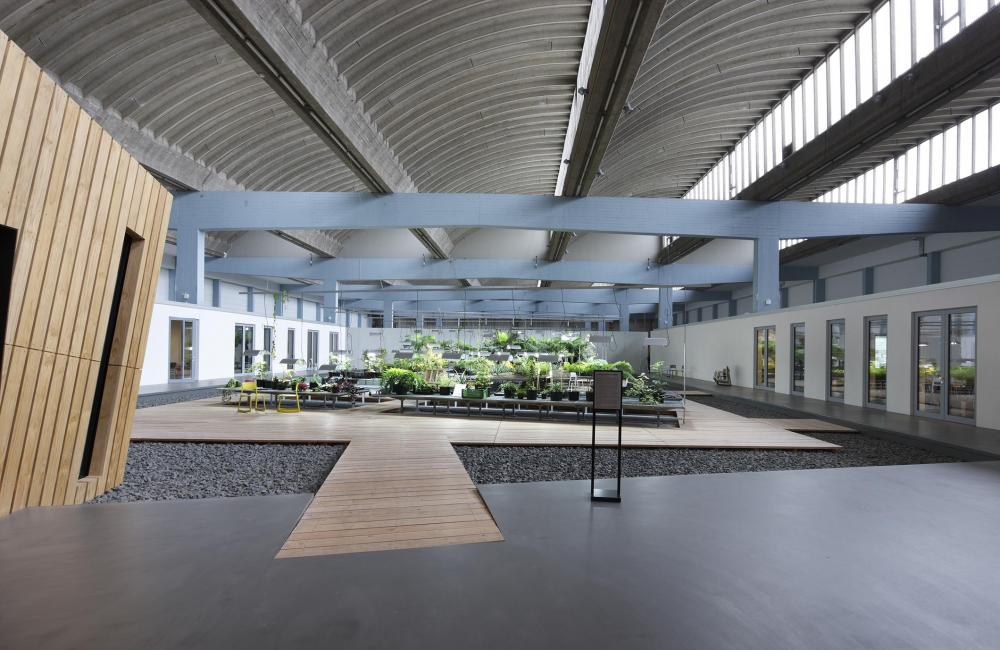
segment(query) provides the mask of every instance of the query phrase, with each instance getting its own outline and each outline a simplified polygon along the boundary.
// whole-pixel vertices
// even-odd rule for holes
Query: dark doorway
[[[0,226],[0,370],[3,366],[4,352],[4,344],[6,340],[6,332],[9,309],[9,303],[12,284],[17,230],[4,226]]]
[[[128,330],[136,300],[144,240],[127,230],[123,240],[112,299],[108,314],[107,327],[98,371],[89,423],[79,473],[80,478],[101,473],[104,466],[94,466],[95,455],[103,460],[115,419],[114,414],[123,388],[120,384],[121,372],[117,373],[119,381],[108,383],[109,370],[112,365],[121,366],[127,352],[121,345],[115,346],[116,337],[120,342],[128,340]]]

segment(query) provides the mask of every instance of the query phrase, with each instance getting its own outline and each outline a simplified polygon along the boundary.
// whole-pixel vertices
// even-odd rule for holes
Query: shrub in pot
[[[383,373],[381,379],[381,387],[387,392],[394,395],[407,394],[412,392],[416,385],[417,376],[411,371],[399,368],[388,368]]]
[[[548,396],[551,401],[561,401],[564,396],[564,387],[561,383],[557,382],[553,382],[549,387],[547,391]]]
[[[531,400],[538,400],[538,392],[535,388],[530,388],[526,390],[526,399]]]
[[[505,398],[514,398],[518,391],[518,387],[516,383],[512,382],[505,382],[499,387],[502,391]]]

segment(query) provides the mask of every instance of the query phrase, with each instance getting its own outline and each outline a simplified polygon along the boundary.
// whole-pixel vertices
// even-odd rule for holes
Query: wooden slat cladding
[[[5,35],[0,32],[0,224],[17,231],[0,378],[0,515],[28,506],[75,504],[121,483],[142,361],[171,202],[170,194],[134,160]],[[86,477],[80,480],[81,465],[123,248],[128,241],[131,250],[112,341],[93,459]]]

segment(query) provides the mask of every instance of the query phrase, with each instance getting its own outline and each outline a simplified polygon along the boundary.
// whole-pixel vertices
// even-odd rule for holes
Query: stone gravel
[[[219,398],[220,392],[214,388],[207,388],[184,391],[178,391],[145,395],[139,395],[137,402],[136,408],[144,408],[209,398]]]
[[[904,444],[859,433],[810,433],[811,437],[841,445],[841,451],[751,450],[721,449],[624,449],[622,459],[624,477],[743,472],[957,462],[956,458]],[[457,446],[456,451],[476,484],[561,480],[589,480],[591,456],[590,447],[509,447]],[[747,417],[758,418],[783,418],[800,416],[795,411],[724,397],[713,396],[688,399]],[[614,449],[599,449],[597,456],[597,475],[604,477],[615,475],[617,457]]]
[[[276,444],[133,442],[129,448],[125,479],[122,485],[96,498],[93,502],[117,502],[314,493],[324,481],[344,449],[346,445],[322,444]]]
[[[624,449],[622,457],[623,475],[632,477],[787,470],[951,462],[957,462],[954,458],[891,442],[868,437],[861,434],[814,434],[812,436],[844,446],[839,452],[819,451],[697,449]],[[509,447],[457,446],[456,451],[476,484],[561,480],[581,480],[590,478],[591,451],[589,447]],[[604,477],[613,476],[616,468],[616,450],[599,448],[597,456],[597,475]]]

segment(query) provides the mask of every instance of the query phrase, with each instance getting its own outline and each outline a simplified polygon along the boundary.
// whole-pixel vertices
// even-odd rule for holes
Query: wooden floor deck
[[[456,444],[511,445],[590,445],[590,423],[542,421],[531,418],[452,417],[398,412],[398,405],[375,404],[348,410],[308,410],[298,413],[238,414],[233,406],[208,399],[137,410],[134,421],[132,440],[244,442],[350,443],[279,552],[279,558],[501,541],[502,535],[452,446]],[[777,423],[740,417],[705,405],[689,402],[686,421],[681,429],[631,425],[623,428],[623,443],[632,447],[686,447],[820,450],[835,451],[839,446],[787,430],[799,421]],[[600,425],[598,443],[608,445],[616,443],[616,429],[609,421]]]

